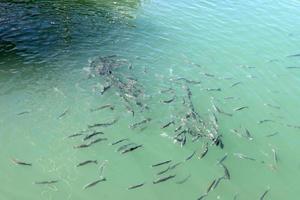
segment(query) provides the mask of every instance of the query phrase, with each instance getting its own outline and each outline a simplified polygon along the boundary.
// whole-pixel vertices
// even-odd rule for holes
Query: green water
[[[0,200],[89,199],[143,199],[147,200],[162,199],[196,199],[203,195],[212,181],[224,175],[224,169],[216,162],[227,154],[224,164],[230,172],[230,180],[222,180],[217,187],[209,192],[205,199],[259,199],[265,191],[269,190],[264,199],[298,199],[298,180],[300,176],[299,143],[299,111],[300,57],[286,57],[299,53],[300,30],[299,1],[187,1],[164,1],[160,0],[146,1],[129,0],[125,1],[56,1],[19,2],[11,3],[4,1],[0,3],[0,175]],[[116,69],[116,73],[135,78],[144,90],[142,101],[149,109],[136,109],[133,117],[118,95],[120,91],[114,86],[102,95],[99,93],[104,76],[90,75],[90,63],[99,56],[116,55],[132,64],[132,70],[124,66]],[[205,122],[209,122],[212,111],[217,115],[224,149],[202,139],[193,143],[190,137],[184,146],[173,142],[174,130],[179,124],[161,130],[162,126],[173,119],[178,123],[186,112],[181,99],[186,96],[185,85],[191,89],[193,105]],[[91,124],[107,122],[118,118],[114,125],[96,129],[103,131],[106,140],[84,149],[73,149],[74,145],[82,144],[82,137],[66,138],[87,128]],[[173,164],[183,162],[165,175],[177,175],[173,178],[158,184],[151,183],[157,179],[156,173],[165,169],[168,165],[152,168],[152,164],[171,159]],[[115,150],[127,142],[114,145],[109,144],[123,138],[144,146],[127,154],[121,154]],[[100,178],[100,166],[107,163],[102,174],[107,180],[87,189],[82,187]],[[143,129],[132,129],[128,126],[147,118],[152,118]],[[159,91],[172,87],[177,97],[170,103],[161,102],[173,98],[171,93],[163,94]],[[177,83],[172,80],[183,77],[189,80],[201,81],[201,84]],[[105,109],[94,112],[89,110],[106,104],[114,104],[115,110]],[[75,166],[84,160],[98,160],[98,165],[90,164],[80,167]],[[207,156],[198,160],[206,141],[209,145]],[[13,164],[11,159],[32,163],[32,167]],[[212,106],[212,101],[224,112],[233,116],[215,112]],[[54,184],[37,185],[33,182],[59,180]],[[143,187],[132,190],[126,188],[145,182]],[[238,158],[235,153],[240,153],[254,160]],[[251,133],[252,141],[245,137],[245,128]],[[249,108],[239,111],[233,111],[242,105]],[[243,136],[233,133],[232,129],[238,130]],[[181,184],[176,183],[188,177],[187,181]],[[257,122],[265,119],[272,120],[262,123]],[[195,156],[185,161],[195,151]],[[208,91],[218,88],[222,91]],[[273,150],[278,157],[275,161]],[[66,115],[59,117],[67,109]],[[277,132],[274,136],[266,137]]]

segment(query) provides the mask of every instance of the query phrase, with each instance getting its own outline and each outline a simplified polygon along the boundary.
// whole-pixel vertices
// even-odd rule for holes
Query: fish
[[[269,119],[266,119],[258,121],[258,124],[260,124],[268,122],[276,122],[273,120]]]
[[[64,116],[69,112],[69,108],[68,108],[64,110],[63,113],[58,116],[58,119],[60,119]]]
[[[171,88],[166,88],[168,89],[160,90],[159,93],[163,93],[172,92],[175,90]]]
[[[208,144],[206,143],[204,151],[202,152],[198,158],[201,159],[208,153]]]
[[[265,136],[268,137],[272,137],[280,133],[278,132],[274,132],[276,133],[273,133]]]
[[[167,168],[157,173],[157,175],[161,175],[169,171],[170,170],[170,166],[167,167]]]
[[[75,166],[78,167],[83,166],[90,163],[98,164],[98,161],[96,160],[86,160],[88,161],[84,161]]]
[[[129,187],[128,186],[128,190],[139,188],[145,185],[145,182],[135,185],[133,185]]]
[[[172,179],[176,177],[175,173],[174,175],[170,175],[168,176],[162,177],[153,181],[153,184],[157,184],[168,180]]]
[[[270,108],[280,109],[280,106],[270,104],[266,103],[263,105],[267,106],[272,107]]]
[[[196,200],[201,200],[205,198],[208,194],[206,193],[202,195]]]
[[[191,176],[191,174],[188,175],[188,176],[181,180],[176,182],[176,184],[182,184],[186,182]]]
[[[100,177],[102,177],[102,175],[106,165],[107,165],[108,161],[109,160],[105,160],[100,164],[99,168],[100,172]]]
[[[125,139],[121,139],[116,141],[112,143],[111,144],[111,145],[115,145],[120,143],[124,141],[128,141],[130,139],[127,138],[123,138]]]
[[[221,164],[225,161],[228,156],[227,152],[217,163],[217,164]]]
[[[256,161],[256,159],[249,157],[240,153],[234,153],[232,154],[240,158],[241,159],[245,159],[249,160]]]
[[[38,181],[34,182],[34,184],[43,185],[48,184],[46,185],[58,183],[58,180],[51,180],[49,181]]]
[[[245,132],[247,137],[249,140],[253,140],[253,138],[250,133],[250,131],[246,128],[245,127]]]
[[[171,99],[165,100],[164,100],[161,102],[168,104],[166,103],[170,103],[173,102],[176,98],[175,94]]]
[[[18,116],[30,113],[29,111],[25,111],[21,112],[17,114]]]
[[[240,82],[233,83],[231,86],[231,88],[238,85],[242,83],[243,82],[238,81]]]
[[[143,147],[143,145],[137,145],[132,147],[131,147],[122,151],[121,153],[124,154],[135,150],[139,148]]]
[[[293,54],[291,55],[286,56],[288,57],[299,57],[300,55],[300,54]]]
[[[215,112],[226,115],[231,117],[233,115],[230,113],[228,113],[222,110],[218,107],[212,102],[212,106],[215,111]]]
[[[216,183],[216,179],[214,179],[210,184],[207,189],[206,193],[208,193],[212,190],[215,183]]]
[[[92,125],[88,125],[88,129],[89,128],[101,127],[101,126],[105,127],[115,124],[118,120],[119,119],[115,119],[109,122],[101,123],[94,124]]]
[[[96,132],[98,131],[94,132],[85,136],[83,139],[84,141],[89,139],[95,136],[100,134],[104,134],[104,133],[100,131]]]
[[[300,69],[300,67],[291,66],[289,67],[285,67],[288,69]]]
[[[71,138],[79,136],[82,136],[84,134],[80,133],[77,133],[70,135],[66,138]]]
[[[224,177],[224,178],[229,179],[231,178],[228,168],[222,163],[220,165],[223,167],[225,176]]]
[[[204,90],[209,91],[221,91],[221,88],[207,88]]]
[[[129,128],[134,129],[138,126],[146,123],[151,121],[153,119],[149,118],[147,118],[139,122],[133,124],[129,126]]]
[[[240,111],[244,109],[248,109],[250,107],[246,106],[242,106],[242,107],[235,108],[234,111]]]
[[[14,164],[26,166],[32,166],[32,163],[30,163],[22,161],[12,158],[11,160]]]
[[[175,124],[174,120],[171,121],[162,126],[161,129],[162,129],[166,128],[172,124],[174,125]]]
[[[208,73],[204,73],[202,74],[208,77],[215,77],[215,75]]]
[[[90,112],[93,112],[107,108],[112,109],[110,110],[114,110],[114,106],[110,104],[105,104],[107,105],[103,105],[99,107],[90,109]]]
[[[151,167],[155,167],[167,164],[171,162],[173,160],[165,160],[167,161],[163,161],[152,165]]]
[[[180,78],[175,79],[178,80],[182,80],[186,82],[186,83],[193,84],[201,84],[201,81],[190,80],[182,77]]]
[[[89,145],[90,145],[103,141],[107,140],[107,138],[98,138],[94,140],[89,143]]]
[[[215,183],[213,187],[213,190],[218,186],[222,179],[224,179],[224,176],[223,176],[219,178],[218,178]]]
[[[196,151],[194,151],[191,155],[186,158],[185,161],[187,161],[191,159],[196,153]]]
[[[182,164],[182,162],[178,162],[170,166],[170,169],[174,169],[181,164]]]
[[[86,189],[96,185],[100,182],[106,181],[106,178],[102,178],[100,179],[99,179],[90,183],[89,183],[82,188],[85,189]]]
[[[263,200],[269,191],[269,189],[268,189],[260,196],[260,200]]]
[[[276,165],[278,162],[278,157],[275,149],[272,149],[274,162]]]
[[[86,148],[90,146],[92,144],[79,144],[81,145],[77,145],[73,146],[74,149],[81,148]]]
[[[121,146],[117,149],[117,152],[119,152],[123,150],[132,145],[136,145],[136,144],[131,142],[131,143],[126,144]]]

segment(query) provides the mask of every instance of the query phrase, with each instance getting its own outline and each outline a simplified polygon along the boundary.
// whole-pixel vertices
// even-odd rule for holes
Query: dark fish
[[[167,89],[161,90],[158,92],[163,93],[171,92],[175,91],[171,88],[169,88]]]
[[[225,161],[228,156],[227,152],[217,163],[217,164],[221,164]]]
[[[33,183],[36,184],[43,185],[48,184],[54,184],[58,182],[58,180],[52,180],[50,181],[37,181]]]
[[[169,103],[173,102],[176,98],[176,96],[174,96],[170,99],[161,101],[164,103]]]
[[[123,154],[133,151],[139,148],[143,147],[143,145],[138,145],[134,146],[124,150],[125,151],[120,152]]]
[[[155,167],[167,164],[171,162],[173,160],[168,160],[166,161],[160,162],[156,164],[153,164],[152,167]]]
[[[181,180],[176,182],[176,184],[182,184],[186,182],[191,176],[191,174],[188,175],[188,176]]]
[[[221,181],[223,178],[224,180],[224,176],[219,178],[218,178],[215,183],[213,189],[217,188],[217,187]]]
[[[300,55],[300,54],[293,54],[291,55],[286,56],[288,57],[299,57]]]
[[[88,128],[92,128],[104,126],[103,127],[109,126],[115,124],[118,120],[119,119],[115,119],[109,122],[103,123],[99,123],[91,125],[88,125]]]
[[[86,189],[91,187],[94,186],[100,182],[106,181],[106,178],[101,178],[101,179],[94,181],[84,186],[83,189]]]
[[[68,138],[71,138],[83,135],[82,133],[78,133],[70,135],[69,134]]]
[[[258,121],[258,124],[260,124],[268,122],[276,122],[273,120],[269,119],[266,119]]]
[[[167,167],[167,168],[157,173],[157,175],[161,175],[169,171],[170,170],[170,166]]]
[[[83,139],[84,141],[89,139],[95,136],[101,134],[105,134],[103,132],[99,131],[98,132],[94,132],[85,136]]]
[[[263,200],[269,191],[269,189],[268,189],[260,196],[260,200]]]
[[[76,145],[72,147],[74,148],[86,148],[90,146],[92,144],[79,144],[81,145]]]
[[[198,158],[201,159],[208,153],[208,144],[206,143],[204,151],[202,152]]]
[[[222,110],[218,107],[212,102],[212,106],[215,111],[215,112],[226,115],[231,117],[233,115],[230,113],[228,113]]]
[[[151,118],[147,118],[139,122],[133,124],[129,126],[130,128],[134,129],[138,126],[146,123],[152,120]]]
[[[273,133],[265,136],[267,137],[271,137],[276,135],[280,133],[278,132],[274,132],[276,133]]]
[[[272,149],[274,162],[276,165],[278,161],[278,157],[275,149]]]
[[[221,91],[221,88],[206,88],[206,91]]]
[[[207,73],[204,73],[202,74],[208,77],[215,77],[215,75]]]
[[[296,128],[296,129],[300,129],[300,126],[288,124],[286,124],[287,127]]]
[[[21,112],[17,114],[18,116],[30,113],[29,111],[25,111]]]
[[[106,138],[98,138],[94,140],[89,143],[89,145],[91,145],[102,141],[106,141],[108,139]]]
[[[162,129],[166,128],[172,124],[174,125],[175,124],[174,120],[171,121],[161,127],[161,129]]]
[[[124,145],[123,145],[118,148],[117,151],[118,152],[119,152],[125,149],[130,146],[135,145],[137,144],[133,143],[129,143]]]
[[[208,187],[206,193],[208,193],[212,190],[214,185],[216,181],[216,179],[214,179],[210,185]]]
[[[204,194],[197,199],[197,200],[201,200],[205,198],[208,194],[206,193]]]
[[[181,164],[182,164],[182,162],[179,162],[175,163],[175,164],[170,166],[170,169],[174,169]]]
[[[129,187],[128,190],[139,188],[145,185],[145,183],[141,183],[141,184],[134,185]]]
[[[237,82],[235,83],[234,83],[230,86],[232,87],[236,86],[242,83],[243,82]]]
[[[223,164],[221,163],[220,165],[223,167],[225,176],[224,177],[224,178],[229,179],[231,178],[228,168]]]
[[[98,164],[97,160],[89,160],[82,162],[75,166],[78,167],[83,166],[90,163]]]
[[[58,119],[60,119],[64,116],[69,112],[69,111],[68,107],[67,109],[65,109],[63,113],[58,116]]]
[[[182,126],[181,125],[175,129],[175,133],[176,132],[182,129]]]
[[[168,180],[173,178],[177,175],[168,175],[170,176],[166,176],[153,181],[153,184],[157,184]]]
[[[11,160],[14,164],[26,166],[32,166],[32,163],[29,163],[15,159],[11,159]]]
[[[196,153],[196,151],[194,151],[191,155],[186,158],[185,161],[187,161],[191,159]]]
[[[111,144],[111,145],[115,145],[120,143],[124,141],[128,141],[130,139],[127,138],[123,138],[125,139],[121,139],[116,141],[112,143]]]
[[[114,106],[110,104],[108,104],[95,108],[89,110],[92,112],[100,110],[107,108],[112,109],[110,110],[114,110]]]
[[[253,138],[250,133],[250,131],[246,128],[245,127],[245,132],[247,137],[249,140],[253,140]]]
[[[201,81],[197,81],[191,80],[181,77],[182,78],[178,78],[175,80],[182,80],[186,82],[186,83],[193,84],[201,84]]]
[[[285,67],[288,69],[300,69],[300,67]]]
[[[248,106],[243,106],[241,107],[235,108],[234,111],[241,111],[241,110],[249,108]]]

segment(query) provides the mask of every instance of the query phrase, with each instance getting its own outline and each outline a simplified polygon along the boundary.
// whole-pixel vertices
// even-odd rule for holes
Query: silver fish
[[[82,188],[85,189],[86,189],[96,185],[100,182],[106,181],[106,178],[102,178],[100,179],[99,179],[90,183],[89,183]]]

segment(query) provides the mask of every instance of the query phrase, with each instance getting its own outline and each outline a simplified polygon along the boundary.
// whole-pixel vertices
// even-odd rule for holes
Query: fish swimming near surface
[[[83,138],[84,141],[89,139],[95,136],[100,134],[104,134],[104,133],[100,131],[96,131],[92,133],[87,135]]]
[[[96,160],[86,160],[88,161],[84,161],[75,166],[78,167],[83,166],[90,163],[98,164],[98,161]]]
[[[145,185],[145,181],[144,183],[136,184],[138,185],[133,185],[128,188],[128,190],[135,189],[139,188]]]
[[[185,177],[185,178],[181,180],[176,182],[176,184],[182,184],[186,182],[191,176],[191,174],[190,174]]]
[[[79,136],[82,136],[84,134],[82,133],[77,133],[70,135],[66,138],[71,138]]]
[[[91,144],[79,144],[81,145],[77,145],[73,146],[74,149],[81,148],[85,148],[90,147]]]
[[[147,118],[139,122],[133,124],[129,126],[131,129],[134,129],[138,126],[146,123],[151,121],[153,119],[149,118]]]
[[[110,104],[105,104],[107,105],[103,105],[99,107],[90,109],[91,112],[93,112],[107,108],[112,109],[110,110],[114,110],[114,106]]]
[[[89,145],[91,145],[102,141],[106,141],[108,139],[106,138],[98,138],[94,140],[89,143]]]
[[[246,160],[256,161],[256,159],[249,157],[240,153],[235,153],[232,155],[234,155],[241,159],[248,159]]]
[[[152,165],[152,167],[155,167],[167,164],[171,162],[173,160],[165,160],[167,161],[163,161]]]
[[[208,194],[206,193],[202,195],[196,200],[201,200],[205,198]]]
[[[222,163],[219,164],[223,167],[225,176],[224,177],[224,178],[229,179],[231,178],[228,168]]]
[[[58,180],[52,180],[50,181],[38,181],[34,182],[34,184],[41,185],[45,185],[48,184],[46,185],[58,183]]]
[[[28,111],[25,111],[21,112],[17,114],[18,116],[26,114],[27,114],[31,113]]]
[[[162,177],[153,181],[153,184],[156,184],[167,181],[168,180],[175,178],[176,175],[170,175],[168,176]]]
[[[217,164],[221,164],[225,161],[228,156],[227,152],[217,163]]]
[[[101,123],[94,124],[92,125],[88,125],[88,128],[103,127],[111,126],[111,125],[115,124],[118,120],[119,119],[115,119],[109,122]]]
[[[212,190],[215,183],[216,183],[216,179],[214,179],[210,184],[207,189],[206,193],[208,193]]]
[[[266,137],[272,137],[279,134],[279,132],[274,132],[274,133],[266,135]]]
[[[243,82],[238,81],[240,82],[233,83],[231,86],[231,88],[238,85],[242,83]]]
[[[132,147],[131,147],[122,151],[121,153],[124,154],[135,150],[139,148],[143,147],[143,145],[137,145]]]
[[[300,57],[300,52],[299,54],[294,54],[286,56],[288,57]]]
[[[68,108],[64,110],[63,113],[58,116],[58,119],[60,119],[64,116],[69,112],[69,108]]]
[[[265,198],[265,197],[269,191],[269,189],[268,189],[260,196],[260,200],[264,200]]]
[[[161,175],[169,171],[170,170],[170,166],[167,167],[167,168],[157,173],[157,175]]]
[[[204,151],[202,152],[198,158],[201,159],[204,157],[205,157],[205,156],[208,152],[208,144],[206,143]]]
[[[12,158],[11,160],[14,164],[19,165],[28,166],[32,166],[32,163],[30,163],[22,161]]]
[[[111,145],[115,145],[125,141],[126,141],[130,140],[128,138],[124,138],[122,139],[121,139],[111,143]]]
[[[171,121],[162,126],[161,129],[162,129],[166,128],[172,124],[175,124],[174,120]]]
[[[247,106],[243,106],[241,107],[235,108],[234,111],[239,111],[250,108]]]
[[[106,178],[103,178],[99,179],[90,183],[89,183],[82,188],[85,189],[86,189],[96,185],[101,182],[107,181],[106,180]]]
[[[196,151],[194,151],[191,155],[186,158],[185,161],[187,161],[191,159],[196,153]]]

